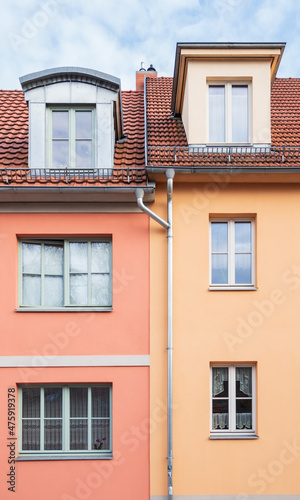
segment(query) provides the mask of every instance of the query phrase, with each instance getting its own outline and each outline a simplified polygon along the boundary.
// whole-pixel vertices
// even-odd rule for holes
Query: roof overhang
[[[177,43],[176,50],[171,108],[174,115],[180,115],[182,108],[185,80],[186,79],[187,67],[189,60],[206,60],[210,59],[229,60],[243,60],[266,59],[270,61],[271,86],[274,81],[281,58],[285,47],[285,43],[188,43],[181,43]]]

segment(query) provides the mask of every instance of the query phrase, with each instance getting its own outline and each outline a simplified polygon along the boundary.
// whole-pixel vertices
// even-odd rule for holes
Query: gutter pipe
[[[163,219],[146,207],[143,202],[144,191],[140,188],[135,190],[138,205],[141,210],[167,230],[167,248],[168,298],[168,302],[167,306],[168,312],[167,357],[167,449],[167,463],[168,485],[168,500],[173,500],[173,209],[172,205],[173,199],[173,181],[175,174],[174,169],[168,169],[165,173],[167,180],[167,222]]]

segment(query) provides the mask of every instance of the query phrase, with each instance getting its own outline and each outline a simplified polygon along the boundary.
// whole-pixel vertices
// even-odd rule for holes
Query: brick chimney
[[[136,71],[136,90],[140,90],[143,91],[144,89],[144,82],[145,76],[150,77],[157,77],[157,72],[151,63],[147,71],[144,67],[144,63],[142,61],[140,71]]]

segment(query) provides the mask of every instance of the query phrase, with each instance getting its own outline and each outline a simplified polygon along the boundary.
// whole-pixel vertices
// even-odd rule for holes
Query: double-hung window
[[[88,386],[84,385],[73,385],[63,386],[59,385],[31,386],[23,386],[19,388],[20,426],[20,446],[19,450],[21,456],[40,455],[48,456],[53,454],[58,457],[63,454],[78,456],[85,455],[106,455],[112,450],[111,393],[111,386],[106,384]]]
[[[21,308],[57,309],[74,308],[85,308],[108,309],[112,307],[112,301],[111,240],[107,238],[91,240],[20,240],[19,245],[19,264],[20,272],[19,303]]]
[[[68,108],[60,107],[58,108],[49,108],[49,124],[50,134],[49,145],[50,167],[57,168],[66,168],[87,169],[92,168],[95,163],[94,126],[94,109],[90,108]]]
[[[223,84],[209,84],[208,88],[209,96],[209,143],[217,143],[215,144],[229,143],[246,144],[250,142],[250,115],[249,111],[250,107],[249,103],[250,85],[237,83],[227,83]]]
[[[243,287],[247,288],[254,287],[254,219],[212,219],[210,222],[210,283],[211,287],[233,287],[231,288]]]
[[[255,434],[255,365],[217,365],[211,367],[211,434],[216,436],[233,434],[234,435],[243,436]]]

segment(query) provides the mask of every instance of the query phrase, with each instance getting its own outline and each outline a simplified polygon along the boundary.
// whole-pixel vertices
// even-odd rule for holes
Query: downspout
[[[168,310],[167,360],[167,449],[167,463],[168,485],[168,500],[173,500],[173,212],[172,208],[173,194],[173,181],[175,174],[174,169],[168,169],[165,173],[167,180],[167,222],[144,205],[143,200],[144,193],[142,189],[136,189],[137,205],[143,211],[167,230],[167,269],[168,277],[168,302],[167,306]]]

